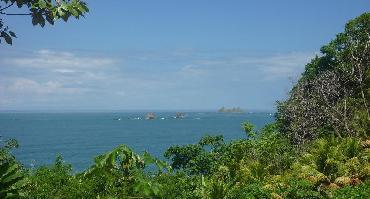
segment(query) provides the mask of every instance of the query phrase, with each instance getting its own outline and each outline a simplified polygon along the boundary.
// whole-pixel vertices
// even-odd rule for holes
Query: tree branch
[[[15,2],[12,2],[12,3],[5,7],[0,9],[0,12],[7,9],[13,5],[14,5]]]
[[[25,16],[32,15],[32,13],[8,13],[0,12],[0,14],[4,15],[15,16]]]

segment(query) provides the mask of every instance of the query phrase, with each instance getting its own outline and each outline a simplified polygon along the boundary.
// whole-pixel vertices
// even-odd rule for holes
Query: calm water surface
[[[75,170],[80,171],[89,167],[92,163],[95,156],[110,150],[121,144],[127,144],[137,152],[140,153],[146,150],[158,157],[162,157],[164,151],[171,145],[195,143],[205,134],[214,135],[223,134],[226,140],[231,140],[245,137],[245,135],[240,127],[240,123],[244,121],[249,121],[255,124],[259,128],[275,119],[270,113],[231,114],[211,112],[189,112],[185,113],[185,118],[181,119],[174,119],[175,112],[156,112],[157,119],[153,120],[137,119],[145,117],[145,112],[125,112],[117,113],[111,112],[109,113],[0,113],[0,131],[1,139],[14,138],[19,141],[20,147],[14,151],[15,156],[27,167],[44,165],[52,163],[57,155],[61,154],[66,161],[72,164]]]

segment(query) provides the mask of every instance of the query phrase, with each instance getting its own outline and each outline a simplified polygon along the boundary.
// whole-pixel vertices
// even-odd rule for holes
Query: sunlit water
[[[80,171],[89,167],[92,163],[95,156],[110,150],[121,144],[126,144],[139,153],[145,150],[158,157],[163,158],[163,153],[169,146],[196,143],[204,134],[215,135],[223,134],[227,141],[245,137],[240,124],[244,121],[250,121],[259,128],[273,121],[275,117],[270,113],[251,113],[241,114],[206,112],[186,112],[184,119],[174,119],[175,112],[156,112],[157,119],[153,120],[145,120],[145,112],[106,112],[104,113],[0,113],[0,131],[1,139],[14,138],[19,141],[20,147],[14,151],[15,157],[19,160],[27,167],[44,165],[52,163],[57,155],[61,154],[66,161],[72,164],[75,171]]]

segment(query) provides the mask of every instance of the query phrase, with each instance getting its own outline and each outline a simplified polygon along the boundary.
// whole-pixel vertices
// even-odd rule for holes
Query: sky
[[[162,0],[151,1],[137,0],[107,0],[103,1],[87,0],[90,13],[80,20],[71,19],[67,22],[57,22],[54,26],[38,27],[32,26],[30,18],[25,16],[2,16],[5,22],[18,36],[13,42],[12,46],[0,44],[0,110],[202,110],[215,110],[221,107],[241,107],[247,110],[275,110],[276,101],[286,99],[289,91],[311,58],[319,54],[320,47],[327,43],[343,30],[346,22],[370,10],[370,2],[363,0],[352,1],[344,0],[313,0],[307,1],[279,0],[250,0],[188,0],[184,1]]]

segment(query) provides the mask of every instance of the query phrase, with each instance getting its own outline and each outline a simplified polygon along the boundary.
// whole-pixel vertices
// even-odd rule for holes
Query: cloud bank
[[[32,52],[23,52],[0,55],[0,110],[13,109],[175,109],[180,108],[184,109],[215,108],[219,106],[241,106],[247,108],[262,108],[271,109],[276,99],[283,98],[289,85],[290,78],[297,78],[303,70],[305,64],[313,57],[315,53],[292,53],[252,56],[239,53],[219,52],[198,52],[193,50],[166,52],[144,52],[96,53],[44,49]]]

